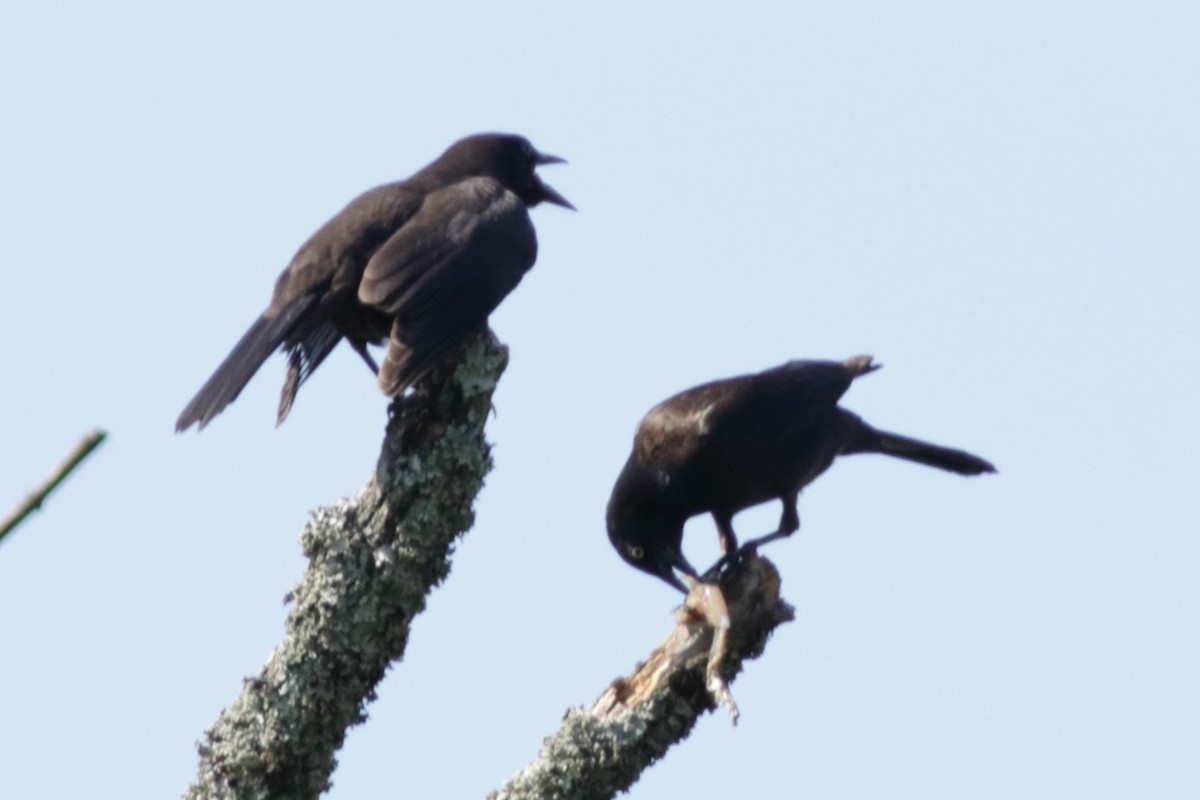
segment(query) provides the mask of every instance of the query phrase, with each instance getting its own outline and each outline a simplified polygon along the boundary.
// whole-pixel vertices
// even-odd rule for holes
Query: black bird
[[[425,376],[445,354],[481,325],[536,261],[537,240],[527,209],[544,201],[571,209],[575,208],[536,174],[536,167],[565,161],[539,152],[523,136],[479,133],[454,143],[439,158],[408,179],[374,188],[359,196],[323,226],[300,249],[276,281],[271,303],[178,417],[176,431],[183,431],[195,422],[201,429],[234,400],[266,359],[278,348],[287,352],[288,364],[276,424],[286,419],[298,389],[344,336],[377,376],[380,387],[389,396],[396,396]],[[366,347],[391,337],[383,368],[378,368]]]
[[[875,429],[837,404],[855,378],[879,368],[869,356],[856,356],[843,362],[796,360],[763,372],[703,384],[671,397],[649,411],[638,426],[631,455],[618,478],[606,512],[609,539],[624,561],[686,592],[688,587],[673,573],[676,569],[698,581],[700,577],[682,553],[683,524],[691,517],[711,512],[727,559],[739,550],[731,519],[742,509],[776,498],[782,501],[783,511],[778,530],[746,545],[745,550],[799,530],[798,493],[828,468],[837,456],[856,453],[881,453],[968,476],[996,471],[992,464],[974,455]]]

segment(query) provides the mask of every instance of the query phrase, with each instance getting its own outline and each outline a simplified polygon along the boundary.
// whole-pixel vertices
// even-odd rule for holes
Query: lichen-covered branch
[[[775,628],[793,618],[793,608],[779,597],[780,580],[773,564],[757,555],[743,560],[721,577],[720,586],[728,613],[727,638],[715,648],[713,620],[694,604],[695,589],[679,614],[678,624],[668,637],[630,677],[616,680],[589,709],[570,709],[559,731],[545,741],[539,755],[500,790],[489,794],[490,800],[603,800],[629,788],[649,765],[663,756],[672,745],[686,737],[701,715],[716,707],[709,668],[715,667],[724,685],[740,672],[743,661],[758,657]]]
[[[494,389],[507,361],[507,352],[487,330],[465,344],[456,363],[431,376],[406,397],[395,401],[375,475],[356,497],[316,510],[300,537],[311,565],[292,593],[293,606],[287,620],[285,637],[257,678],[247,679],[237,700],[222,713],[201,744],[198,780],[185,795],[192,799],[312,799],[326,789],[348,727],[365,719],[365,707],[390,664],[404,654],[411,620],[424,609],[427,593],[448,575],[454,540],[473,525],[473,502],[492,463],[483,432]]]

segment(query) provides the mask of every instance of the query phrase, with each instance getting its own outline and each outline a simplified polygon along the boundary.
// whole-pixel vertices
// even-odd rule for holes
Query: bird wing
[[[763,372],[707,383],[677,394],[655,407],[643,418],[635,438],[635,450],[640,463],[667,473],[707,447],[751,449],[771,444],[802,432],[834,407],[851,382],[853,374],[843,363],[830,361],[794,361]]]
[[[420,210],[385,242],[369,261],[359,287],[359,300],[389,313],[418,319],[451,310],[464,302],[477,307],[497,304],[516,284],[536,257],[536,241],[526,208],[517,197],[492,178],[476,177],[430,192]],[[463,297],[462,291],[468,289],[478,298]]]
[[[408,180],[372,188],[353,200],[306,241],[276,280],[271,302],[181,414],[176,424],[179,431],[197,422],[201,428],[233,401],[266,359],[281,346],[288,353],[289,365],[281,400],[279,421],[283,421],[299,386],[345,335],[363,342],[380,340],[387,330],[386,323],[350,307],[369,256],[419,210],[426,193]]]
[[[287,267],[278,277],[266,316],[274,316],[296,302],[304,303],[311,296],[320,296],[323,305],[329,305],[328,296],[341,297],[356,292],[369,258],[420,211],[425,197],[425,192],[411,186],[407,180],[375,187],[356,197],[312,235],[298,250]]]
[[[359,281],[371,254],[420,209],[425,194],[403,181],[376,187],[358,196],[319,229],[300,247],[288,266],[277,278],[271,302],[263,317],[278,331],[277,342],[288,354],[288,369],[282,393],[278,423],[286,417],[299,387],[332,351],[345,335],[371,341],[386,335],[386,325],[351,309]]]
[[[395,316],[387,376],[380,375],[386,391],[393,394],[410,385],[450,347],[469,332],[485,323],[489,314],[518,283],[536,259],[536,237],[524,202],[492,178],[474,177],[430,192],[420,210],[385,242],[369,261],[357,293],[360,301]]]

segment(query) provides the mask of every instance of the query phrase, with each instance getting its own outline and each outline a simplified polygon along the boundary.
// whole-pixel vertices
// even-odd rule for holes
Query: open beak
[[[660,577],[685,594],[689,593],[691,587],[701,580],[695,569],[682,554],[672,554],[669,564]],[[683,573],[686,583],[674,574],[676,569]]]
[[[688,586],[683,583],[672,571],[659,575],[662,579],[686,595],[690,591]]]
[[[537,179],[541,197],[541,201],[555,204],[571,210],[577,209],[552,187],[542,182],[539,175]],[[537,153],[534,160],[537,166],[568,163],[565,159],[557,156],[541,153]]]
[[[538,186],[541,201],[555,204],[574,211],[576,208],[569,201],[550,186],[542,182],[538,177]]]

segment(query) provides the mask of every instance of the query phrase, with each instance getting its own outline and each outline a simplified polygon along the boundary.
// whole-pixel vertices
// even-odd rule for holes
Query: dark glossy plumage
[[[344,337],[377,375],[384,393],[393,397],[421,379],[468,334],[485,324],[488,316],[535,263],[537,239],[527,209],[545,201],[573,209],[572,205],[537,176],[536,166],[562,162],[562,158],[541,154],[522,136],[482,133],[456,142],[434,162],[406,180],[371,189],[355,199],[307,240],[277,279],[271,303],[183,411],[175,426],[180,432],[194,423],[201,429],[235,399],[264,361],[279,348],[289,359],[276,422],[286,418],[299,387]],[[383,366],[377,367],[366,347],[390,339]]]
[[[996,471],[990,463],[973,455],[875,429],[837,403],[855,378],[878,368],[867,355],[840,361],[794,361],[764,372],[703,384],[671,397],[648,412],[637,429],[632,452],[614,487],[606,513],[609,539],[625,561],[686,591],[674,570],[699,577],[681,551],[684,522],[695,514],[712,513],[725,554],[731,554],[738,547],[731,520],[738,511],[776,498],[783,501],[783,513],[778,531],[758,541],[789,535],[800,527],[796,501],[800,490],[826,470],[837,456],[855,453],[882,453],[965,475]]]

